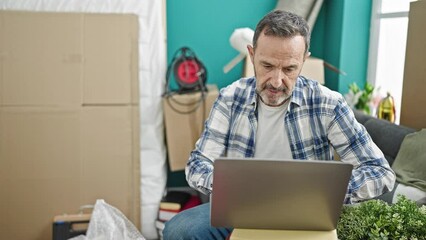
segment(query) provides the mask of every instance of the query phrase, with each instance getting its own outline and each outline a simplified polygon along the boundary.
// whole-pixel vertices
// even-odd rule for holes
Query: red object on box
[[[169,220],[180,212],[185,210],[197,206],[201,204],[201,201],[198,195],[192,195],[189,199],[183,206],[180,210],[178,210],[162,209],[160,206],[159,213],[158,219],[164,222]]]
[[[197,206],[201,204],[201,200],[200,200],[199,196],[195,195],[192,195],[189,200],[185,203],[181,210],[181,211]]]

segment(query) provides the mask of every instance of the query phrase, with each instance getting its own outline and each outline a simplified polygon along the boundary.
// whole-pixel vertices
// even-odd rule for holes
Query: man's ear
[[[305,52],[304,61],[309,57],[310,57],[311,53],[312,52],[307,52],[306,54]]]
[[[254,64],[254,50],[253,45],[252,47],[249,43],[247,46],[247,48],[252,64]]]

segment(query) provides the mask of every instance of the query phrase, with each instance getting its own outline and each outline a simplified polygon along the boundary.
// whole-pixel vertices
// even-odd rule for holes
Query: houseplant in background
[[[369,115],[373,114],[372,113],[371,110],[371,102],[373,97],[374,89],[375,89],[373,85],[367,82],[366,83],[364,87],[364,89],[361,89],[354,81],[349,87],[349,93],[345,94],[345,98],[348,103],[352,108],[360,110],[364,112]]]
[[[418,239],[416,240],[426,239],[426,204],[420,207],[413,201],[400,194],[396,203],[390,205],[383,201],[379,200],[371,200],[352,205],[344,205],[338,224],[337,229],[338,238],[342,240],[382,239]]]

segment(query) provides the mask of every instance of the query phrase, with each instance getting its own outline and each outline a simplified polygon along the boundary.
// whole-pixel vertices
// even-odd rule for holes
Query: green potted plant
[[[337,228],[337,232],[339,240],[352,240],[375,239],[404,239],[419,240],[426,239],[426,205],[420,207],[413,201],[406,198],[405,196],[399,195],[397,203],[389,204],[380,200],[371,200],[353,205],[344,205]]]
[[[370,106],[370,102],[371,102],[374,90],[374,86],[370,83],[366,82],[364,89],[359,88],[359,87],[355,82],[350,85],[349,86],[349,93],[345,95],[346,100],[351,107],[360,110],[364,111],[365,113],[370,115],[371,113]]]

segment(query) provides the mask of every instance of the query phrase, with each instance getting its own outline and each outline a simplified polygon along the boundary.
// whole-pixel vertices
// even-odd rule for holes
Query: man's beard
[[[289,98],[290,96],[288,93],[289,89],[284,87],[284,86],[277,88],[273,87],[271,84],[267,83],[260,89],[256,89],[256,91],[262,102],[269,106],[279,106],[286,102]],[[277,96],[274,94],[267,94],[270,90],[283,93],[281,95]]]

